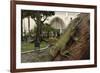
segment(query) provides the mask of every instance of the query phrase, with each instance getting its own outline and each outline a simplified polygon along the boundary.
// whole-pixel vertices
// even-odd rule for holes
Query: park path
[[[50,57],[48,53],[48,46],[44,48],[41,49],[43,50],[36,50],[38,51],[34,50],[29,51],[25,52],[22,52],[21,55],[21,62],[24,63],[29,62],[33,62],[46,61],[50,61]]]

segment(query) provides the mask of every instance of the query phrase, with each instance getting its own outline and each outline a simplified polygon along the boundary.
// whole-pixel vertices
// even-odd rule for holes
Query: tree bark
[[[23,19],[21,15],[21,41],[23,41]],[[22,15],[22,14],[21,14]]]
[[[28,16],[28,29],[30,35],[30,16]]]

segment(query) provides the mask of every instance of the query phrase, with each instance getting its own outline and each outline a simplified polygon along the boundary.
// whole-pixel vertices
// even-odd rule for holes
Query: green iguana
[[[78,24],[80,24],[81,20],[81,19],[82,18],[78,17],[73,20],[71,22],[65,30],[65,32],[61,35],[59,40],[57,40],[55,44],[52,46],[51,47],[50,49],[49,47],[49,54],[54,58],[57,54],[57,53],[63,49],[65,47],[66,43],[68,43],[70,39],[74,34],[76,31],[77,30],[75,30]]]

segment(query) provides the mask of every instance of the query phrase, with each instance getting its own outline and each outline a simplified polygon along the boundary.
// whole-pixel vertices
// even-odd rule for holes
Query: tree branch
[[[47,16],[46,16],[42,22],[44,22],[47,18]]]
[[[34,18],[33,19],[36,23],[36,19]]]

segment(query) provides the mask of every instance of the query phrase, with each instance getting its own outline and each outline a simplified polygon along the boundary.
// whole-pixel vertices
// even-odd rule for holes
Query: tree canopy
[[[44,39],[42,38],[42,31],[43,31],[43,27],[45,25],[44,23],[47,20],[48,17],[55,15],[55,12],[54,11],[36,11],[35,10],[33,11],[33,10],[22,10],[22,14],[21,14],[22,16],[21,17],[22,17],[22,20],[23,18],[28,17],[30,16],[34,20],[37,26],[37,29],[36,28],[35,45],[37,45],[36,47],[39,47],[40,46],[40,42]],[[38,45],[37,44],[38,44]]]
[[[55,12],[53,11],[39,11],[27,10],[22,10],[22,18],[24,18],[30,16],[31,16],[32,19],[34,19],[35,23],[39,18],[41,22],[43,22],[50,16],[55,15]]]

